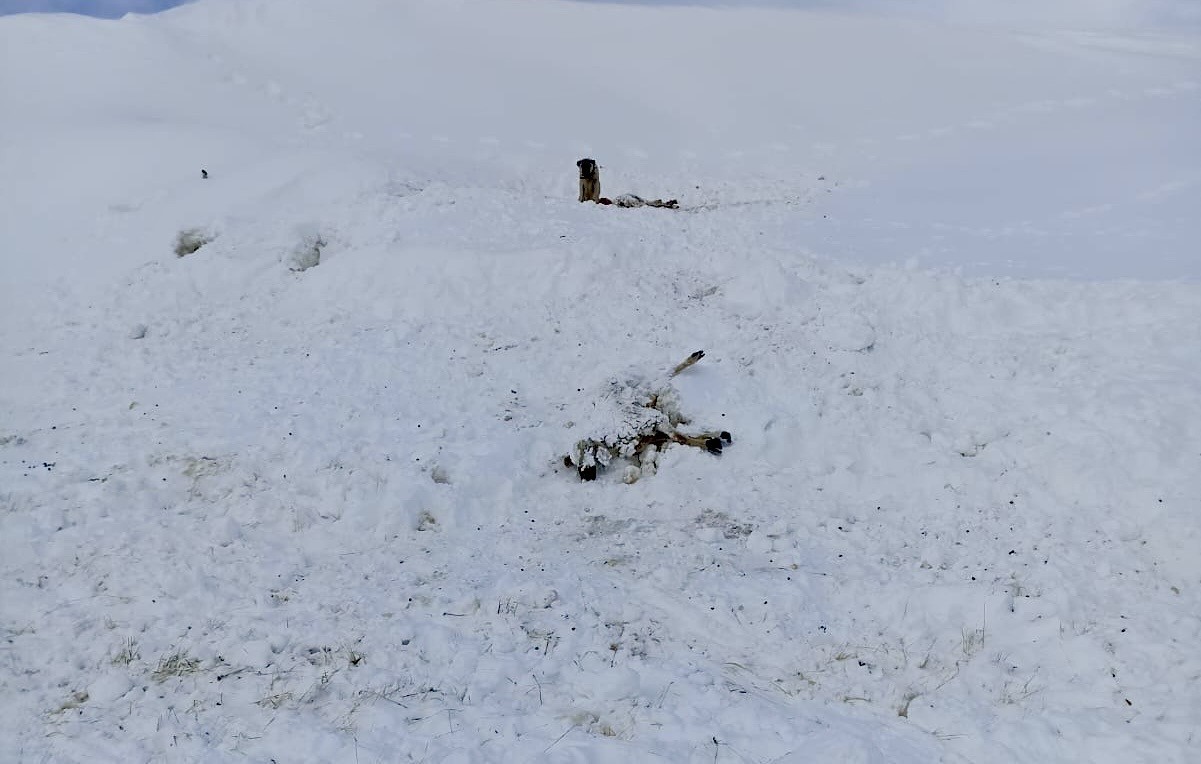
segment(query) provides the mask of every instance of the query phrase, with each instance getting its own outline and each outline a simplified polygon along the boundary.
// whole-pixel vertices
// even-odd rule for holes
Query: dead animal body
[[[651,207],[674,209],[678,209],[679,205],[677,200],[673,199],[666,200],[658,199],[651,200],[645,199],[634,194],[624,194],[611,199],[604,197],[598,198],[597,203],[604,205],[612,205],[624,208]]]
[[[576,442],[570,453],[563,458],[564,465],[575,468],[581,480],[591,481],[617,461],[624,460],[628,463],[622,477],[626,483],[636,482],[641,476],[657,472],[659,454],[669,445],[675,443],[703,449],[714,455],[721,455],[724,446],[733,443],[729,431],[689,431],[683,428],[690,423],[680,410],[678,392],[669,380],[704,357],[704,351],[696,351],[665,375],[656,379],[637,377],[611,380],[602,391],[601,400],[595,404],[595,433]]]

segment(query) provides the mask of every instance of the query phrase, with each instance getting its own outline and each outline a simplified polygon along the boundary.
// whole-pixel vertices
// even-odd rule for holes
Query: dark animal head
[[[577,161],[577,165],[580,171],[580,177],[586,179],[591,179],[597,177],[598,173],[598,167],[596,161],[590,158],[585,158]]]

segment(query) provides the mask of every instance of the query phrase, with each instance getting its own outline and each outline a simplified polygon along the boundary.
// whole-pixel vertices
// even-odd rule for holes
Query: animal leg
[[[689,434],[677,432],[673,433],[672,438],[675,442],[703,449],[715,455],[720,455],[723,450],[723,444],[732,444],[732,435],[727,431],[711,431],[698,434]]]
[[[674,377],[699,361],[705,356],[705,350],[698,350],[689,355],[686,359],[675,366],[669,376]]]

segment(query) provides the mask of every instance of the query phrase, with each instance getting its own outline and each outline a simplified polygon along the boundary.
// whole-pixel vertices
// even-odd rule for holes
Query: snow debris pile
[[[287,261],[289,269],[295,272],[302,272],[320,264],[322,252],[327,245],[327,241],[318,230],[306,227],[299,231],[299,242],[288,252]]]
[[[649,379],[635,374],[610,380],[603,389],[591,417],[594,434],[576,442],[569,455],[564,457],[564,465],[575,468],[582,481],[596,480],[599,470],[608,469],[615,459],[628,461],[622,476],[623,482],[634,483],[644,474],[654,475],[657,469],[659,454],[668,444],[677,443],[704,449],[713,455],[721,455],[724,444],[732,444],[732,435],[727,431],[688,432],[678,428],[691,423],[680,409],[678,392],[669,380],[703,358],[705,353],[701,350],[693,353],[664,377]]]
[[[180,258],[193,254],[215,239],[215,235],[204,228],[197,227],[180,230],[175,238],[174,251],[175,255]]]

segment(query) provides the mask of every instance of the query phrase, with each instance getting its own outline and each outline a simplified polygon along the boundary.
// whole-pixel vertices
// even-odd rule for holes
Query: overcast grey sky
[[[1194,31],[1201,29],[1201,0],[578,0],[588,2],[660,5],[766,6],[805,8],[820,8],[951,19],[955,21],[994,23],[1045,24],[1057,26],[1128,28],[1153,27]],[[28,12],[71,12],[116,19],[127,12],[151,13],[179,5],[192,0],[0,0],[0,15]]]
[[[65,12],[80,13],[108,18],[117,18],[128,12],[149,13],[183,4],[186,0],[0,0],[0,16],[25,12]]]

